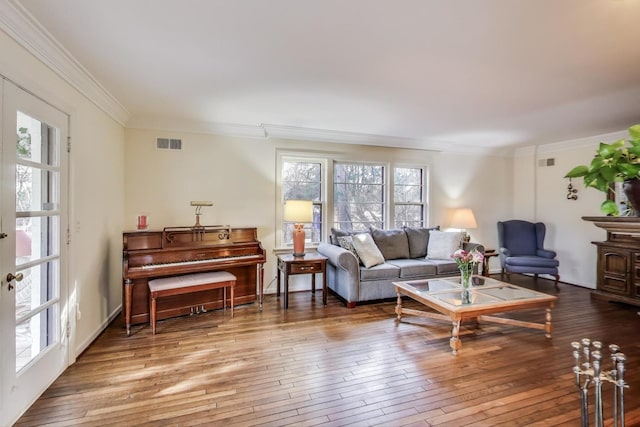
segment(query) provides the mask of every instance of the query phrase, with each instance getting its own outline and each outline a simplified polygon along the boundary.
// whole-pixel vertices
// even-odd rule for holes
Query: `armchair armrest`
[[[555,251],[540,249],[537,250],[537,255],[543,257],[547,258],[552,259],[556,257],[556,253]]]
[[[498,250],[501,267],[504,269],[505,267],[506,262],[506,258],[510,257],[512,252],[508,249],[504,247],[500,247]]]

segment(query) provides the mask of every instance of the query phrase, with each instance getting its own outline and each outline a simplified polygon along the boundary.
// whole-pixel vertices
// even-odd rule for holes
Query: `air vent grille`
[[[169,138],[157,138],[157,149],[168,150],[181,150],[182,148],[182,141],[181,139]]]

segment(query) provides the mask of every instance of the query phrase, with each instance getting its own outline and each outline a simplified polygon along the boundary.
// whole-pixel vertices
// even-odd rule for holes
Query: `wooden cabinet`
[[[607,230],[607,240],[603,242],[593,242],[597,247],[597,289],[592,293],[592,297],[612,301],[622,302],[640,306],[640,218],[592,217],[583,217],[583,219],[594,222],[598,226]]]

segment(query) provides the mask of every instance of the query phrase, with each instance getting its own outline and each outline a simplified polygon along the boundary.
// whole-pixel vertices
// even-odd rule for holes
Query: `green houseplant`
[[[610,144],[600,143],[595,155],[590,164],[577,166],[566,174],[564,178],[572,178],[583,177],[585,187],[592,187],[608,194],[613,183],[624,182],[624,189],[629,201],[636,212],[640,212],[640,198],[635,202],[633,193],[640,193],[640,123],[629,128],[629,140],[622,139]],[[607,199],[600,206],[601,211],[607,215],[619,215],[618,207],[613,200]],[[633,191],[634,185],[638,186],[639,190]]]

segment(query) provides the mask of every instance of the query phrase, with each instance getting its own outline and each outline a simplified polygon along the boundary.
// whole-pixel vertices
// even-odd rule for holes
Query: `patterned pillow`
[[[344,231],[339,229],[333,228],[331,228],[331,233],[329,236],[330,243],[334,244],[332,245],[340,246],[338,241],[337,239],[338,237],[351,236],[355,234],[364,233],[368,233],[368,231]]]
[[[356,258],[358,264],[361,264],[362,262],[356,251],[355,247],[353,245],[353,240],[352,236],[338,236],[337,239],[339,246],[347,250],[353,254]]]

